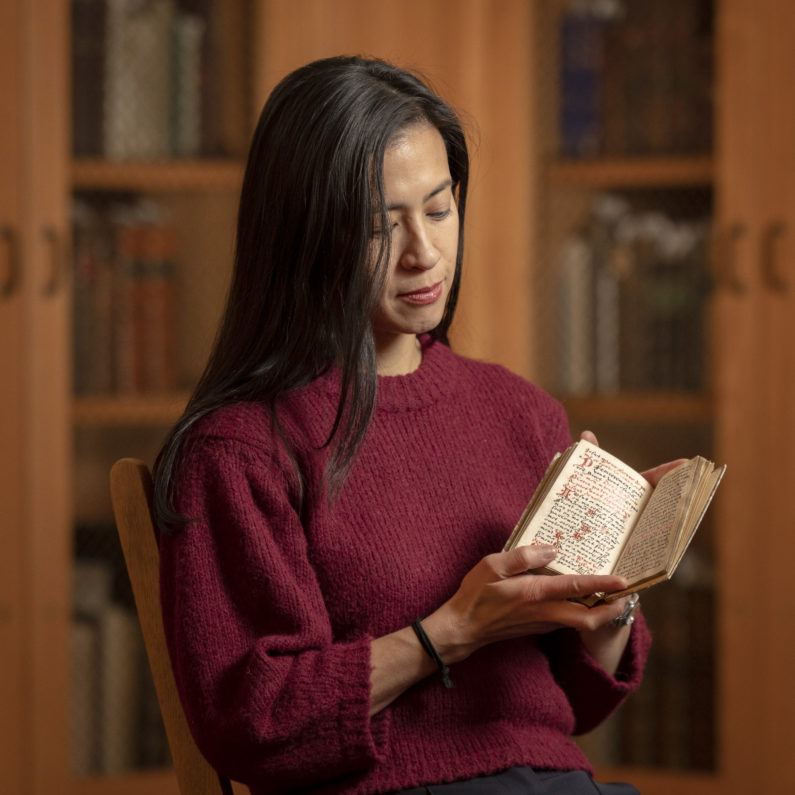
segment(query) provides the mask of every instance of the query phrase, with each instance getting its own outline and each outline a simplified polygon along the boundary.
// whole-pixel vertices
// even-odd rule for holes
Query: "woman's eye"
[[[446,208],[446,209],[428,213],[429,217],[435,220],[442,220],[450,215],[452,208]]]
[[[398,226],[397,222],[391,222],[388,226],[384,227],[374,227],[371,233],[372,237],[381,237],[385,236],[390,235],[393,230]]]

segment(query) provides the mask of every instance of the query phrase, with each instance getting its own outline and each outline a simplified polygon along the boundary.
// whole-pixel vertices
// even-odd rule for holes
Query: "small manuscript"
[[[507,542],[505,549],[534,544],[550,544],[558,551],[555,560],[541,571],[552,574],[619,574],[631,583],[625,591],[608,594],[596,594],[582,601],[592,604],[602,599],[609,600],[647,588],[672,576],[699,525],[725,470],[700,456],[686,461],[666,474],[655,488],[640,474],[616,457],[588,441],[580,440],[554,459]]]

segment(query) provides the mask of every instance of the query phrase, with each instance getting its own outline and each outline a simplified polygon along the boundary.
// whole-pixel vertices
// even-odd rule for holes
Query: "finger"
[[[592,431],[588,430],[584,430],[580,435],[580,439],[594,445],[598,447],[599,443],[597,437]]]
[[[621,590],[627,587],[627,582],[624,578],[613,575],[556,575],[539,577],[539,582],[534,584],[537,588],[538,598],[542,600],[555,600],[578,599],[602,592],[609,593]]]
[[[589,609],[586,608],[585,612],[575,617],[580,629],[589,630],[595,630],[608,624],[621,615],[623,608],[619,610],[615,602],[600,604]]]
[[[644,478],[653,486],[656,486],[662,477],[669,472],[687,461],[687,459],[678,459],[657,466],[641,473]]]
[[[530,570],[541,568],[547,565],[555,558],[557,553],[552,545],[533,544],[531,545],[521,546],[509,551],[493,555],[495,571],[502,577],[509,577],[524,573]]]

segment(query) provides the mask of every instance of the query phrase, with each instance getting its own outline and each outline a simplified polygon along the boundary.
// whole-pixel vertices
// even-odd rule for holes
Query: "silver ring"
[[[640,605],[640,598],[637,593],[633,593],[629,597],[622,613],[617,617],[611,621],[611,625],[616,627],[629,626],[635,621],[635,614]]]

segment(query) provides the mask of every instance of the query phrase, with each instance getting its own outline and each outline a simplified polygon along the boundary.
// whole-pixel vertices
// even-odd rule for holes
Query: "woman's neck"
[[[422,361],[422,349],[419,339],[414,335],[403,334],[387,339],[376,339],[376,348],[377,370],[378,375],[386,376],[403,375],[413,372],[419,367]]]

